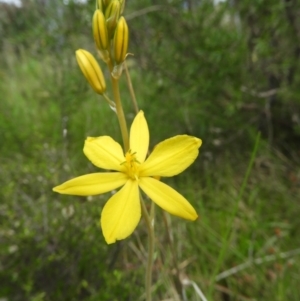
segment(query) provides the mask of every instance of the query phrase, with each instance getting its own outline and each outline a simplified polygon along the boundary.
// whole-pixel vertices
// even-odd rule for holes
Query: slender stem
[[[279,258],[285,259],[294,256],[300,255],[300,248],[289,251],[285,252],[284,252],[274,255],[269,255],[262,257],[249,260],[230,269],[223,272],[216,276],[216,281],[219,281],[230,276],[239,272],[253,265],[258,265],[275,260]]]
[[[239,205],[245,190],[250,174],[252,170],[258,149],[260,138],[260,132],[258,132],[256,138],[253,150],[248,165],[242,184],[238,194],[237,198],[233,211],[232,215],[231,215],[228,229],[225,231],[225,235],[223,237],[223,244],[218,257],[212,276],[212,281],[215,281],[217,275],[220,269],[222,263],[227,251],[229,244],[229,239],[232,232],[232,229],[236,215],[238,211]],[[209,291],[209,297],[211,297],[212,293],[213,286],[211,284]]]
[[[151,202],[151,204],[150,217],[147,210],[143,199],[141,194],[140,198],[141,198],[142,211],[147,225],[148,233],[148,256],[146,274],[145,282],[146,290],[146,301],[151,301],[152,299],[151,293],[152,279],[152,269],[153,265],[154,249],[155,236],[154,231],[154,212],[155,206],[153,202]]]
[[[163,220],[166,232],[167,232],[167,237],[171,253],[174,267],[176,274],[174,279],[175,281],[175,287],[177,291],[177,292],[181,297],[182,293],[182,285],[180,279],[180,271],[178,265],[177,257],[175,248],[172,237],[171,232],[171,231],[167,218],[167,214],[164,210],[163,213]]]
[[[118,119],[119,122],[122,135],[125,153],[126,152],[129,150],[129,139],[127,125],[123,109],[121,101],[120,96],[118,81],[118,80],[112,77],[113,91],[114,96],[116,107],[116,108]]]
[[[114,102],[110,100],[108,96],[105,94],[102,95],[107,102],[108,102],[109,106],[115,109],[115,107],[116,107]]]
[[[125,152],[129,151],[129,139],[127,125],[122,105],[120,96],[119,85],[119,81],[111,75],[111,77],[113,92],[116,107],[116,111],[121,131],[122,135],[123,143]],[[111,74],[113,67],[110,59],[110,61],[107,64]]]
[[[135,112],[136,112],[136,115],[139,111],[139,110],[135,94],[132,84],[132,83],[128,68],[126,61],[125,59],[124,64],[125,70],[127,83],[128,87],[131,97]]]

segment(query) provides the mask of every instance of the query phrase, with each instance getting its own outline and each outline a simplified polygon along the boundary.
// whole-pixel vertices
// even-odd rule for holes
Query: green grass
[[[0,183],[0,299],[22,301],[105,300],[142,300],[144,289],[144,270],[146,262],[146,232],[143,220],[131,238],[107,247],[98,224],[101,209],[110,194],[89,198],[58,195],[52,192],[52,187],[70,178],[96,170],[83,155],[82,149],[85,136],[110,135],[120,141],[116,117],[103,100],[94,95],[84,82],[74,59],[56,58],[49,56],[39,60],[31,58],[25,54],[20,59],[6,52],[10,63],[4,66],[1,72],[0,131],[1,140],[0,147],[1,156]],[[200,219],[193,223],[166,215],[181,276],[196,283],[208,299],[218,301],[229,300],[300,301],[300,255],[285,253],[300,248],[300,212],[299,161],[293,161],[274,149],[270,149],[262,137],[243,195],[239,196],[253,149],[233,143],[223,144],[217,148],[205,142],[210,139],[208,130],[198,129],[204,142],[200,156],[192,167],[179,176],[164,180],[189,199],[200,215]],[[198,119],[193,108],[175,106],[156,102],[151,91],[151,76],[144,77],[145,85],[141,80],[138,68],[132,74],[150,128],[152,145],[179,132],[185,132],[187,121]],[[168,243],[164,214],[158,208],[156,231],[157,237],[154,270],[154,300],[179,300],[176,294],[177,277],[174,271],[174,259]],[[217,276],[233,267],[258,258],[263,259],[217,281]],[[253,147],[257,130],[248,126],[244,132],[247,146]],[[184,287],[188,300],[201,300],[192,286]],[[128,94],[124,91],[125,107],[129,123],[133,117]],[[219,119],[227,119],[220,114]]]

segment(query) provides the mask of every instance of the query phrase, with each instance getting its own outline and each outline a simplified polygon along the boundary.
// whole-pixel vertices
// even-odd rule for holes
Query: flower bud
[[[112,38],[114,34],[115,29],[119,18],[120,12],[120,2],[117,0],[112,0],[109,5],[105,11],[105,16],[107,27],[108,34],[109,38]]]
[[[98,9],[97,9],[94,14],[93,17],[93,34],[96,45],[99,50],[103,50],[107,49],[109,44],[108,37],[107,29],[106,24],[105,18],[102,12]]]
[[[106,85],[104,77],[100,67],[93,55],[87,51],[83,50],[84,49],[80,49],[76,51],[76,58],[79,66],[82,72],[92,88],[97,93],[102,95],[105,91],[106,89]]]
[[[125,59],[126,57],[128,46],[128,35],[129,37],[127,23],[124,17],[121,17],[118,22],[115,32],[114,39],[114,58],[117,65],[121,64]]]

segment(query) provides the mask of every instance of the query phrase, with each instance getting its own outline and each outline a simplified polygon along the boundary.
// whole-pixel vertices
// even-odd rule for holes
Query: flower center
[[[122,163],[121,164],[125,166],[127,170],[126,171],[127,175],[131,178],[135,180],[138,180],[139,172],[139,166],[137,166],[141,163],[136,159],[136,155],[135,151],[134,154],[130,149],[125,155],[125,161]]]

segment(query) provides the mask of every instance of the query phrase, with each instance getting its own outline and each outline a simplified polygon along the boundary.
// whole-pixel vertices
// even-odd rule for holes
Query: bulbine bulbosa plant
[[[139,110],[129,76],[126,77],[135,110],[135,116],[132,122],[129,133],[122,104],[119,86],[119,79],[124,68],[127,74],[126,58],[128,53],[129,33],[127,22],[122,15],[124,8],[125,0],[96,0],[96,8],[92,20],[93,34],[98,56],[106,65],[109,71],[111,83],[113,99],[109,96],[104,76],[96,58],[88,51],[82,49],[76,50],[76,59],[82,72],[92,89],[107,101],[112,110],[112,114],[117,116],[123,140],[123,147],[110,136],[88,137],[85,141],[83,151],[87,158],[97,167],[105,171],[80,176],[56,186],[53,190],[61,194],[88,196],[102,194],[116,189],[120,189],[111,196],[105,205],[101,213],[100,224],[105,240],[110,245],[131,235],[136,228],[142,216],[146,222],[149,239],[148,244],[148,261],[146,273],[146,288],[145,297],[147,301],[151,300],[152,271],[155,237],[154,229],[155,221],[155,204],[171,214],[194,222],[198,216],[194,208],[184,196],[163,182],[163,177],[172,177],[182,172],[193,163],[197,157],[202,142],[199,138],[187,135],[178,135],[163,141],[156,145],[153,150],[149,150],[149,142],[150,136],[146,118],[148,113]],[[145,205],[145,201],[152,202],[150,206]]]

